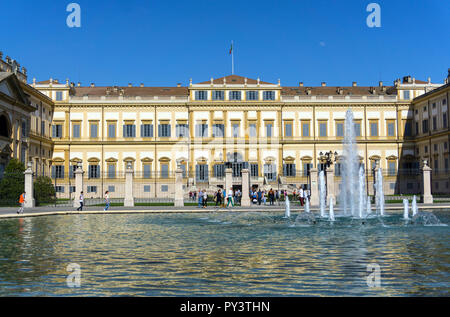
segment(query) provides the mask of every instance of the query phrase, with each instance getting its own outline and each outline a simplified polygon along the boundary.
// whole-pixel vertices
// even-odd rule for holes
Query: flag
[[[233,43],[231,43],[231,47],[229,51],[230,56],[232,53],[233,47]]]

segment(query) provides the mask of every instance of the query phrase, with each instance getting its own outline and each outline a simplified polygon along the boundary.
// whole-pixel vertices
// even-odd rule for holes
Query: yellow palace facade
[[[184,170],[185,190],[205,189],[212,191],[224,186],[225,168],[232,168],[234,186],[241,187],[241,169],[249,168],[251,186],[261,188],[281,188],[291,190],[308,183],[309,168],[322,168],[324,153],[331,151],[336,154],[334,172],[339,182],[345,114],[349,108],[353,111],[360,159],[368,171],[368,186],[371,179],[370,171],[376,162],[386,173],[385,194],[404,193],[419,193],[421,189],[414,177],[400,177],[415,175],[426,156],[422,156],[415,138],[422,130],[422,113],[416,114],[413,101],[437,89],[448,89],[448,85],[434,84],[429,81],[420,81],[408,76],[394,82],[393,86],[386,86],[381,82],[371,87],[359,87],[355,81],[351,86],[330,87],[323,83],[317,87],[308,87],[301,83],[292,87],[282,86],[280,81],[274,83],[231,75],[198,83],[189,82],[187,87],[179,85],[174,87],[116,86],[98,87],[93,84],[87,86],[54,80],[39,82],[34,81],[31,86],[54,101],[54,109],[51,135],[54,145],[50,169],[60,195],[68,196],[73,187],[73,170],[78,163],[82,166],[88,180],[87,197],[101,197],[104,191],[110,189],[112,197],[123,197],[123,173],[128,164],[135,170],[135,193],[144,197],[172,197],[174,190],[174,171],[179,167]],[[438,104],[440,130],[438,156],[441,178],[434,192],[450,193],[448,181],[448,146],[443,148],[449,137],[447,104]],[[422,136],[420,142],[430,141]],[[433,169],[434,160],[428,158]]]

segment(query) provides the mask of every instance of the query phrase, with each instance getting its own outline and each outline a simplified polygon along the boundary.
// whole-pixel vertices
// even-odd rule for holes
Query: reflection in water
[[[197,296],[208,295],[235,296],[251,295],[255,296],[298,295],[374,296],[381,295],[449,295],[449,226],[425,226],[403,222],[400,215],[385,217],[382,224],[378,218],[367,219],[363,226],[360,220],[339,218],[332,222],[322,220],[315,223],[295,220],[297,215],[286,220],[282,214],[252,213],[232,213],[193,214],[101,215],[60,216],[4,220],[0,221],[0,296],[11,295],[29,296],[44,295],[127,295],[166,296],[183,295]],[[81,266],[81,288],[70,288],[66,286],[67,266],[72,262]],[[367,287],[367,266],[371,262],[381,266],[381,288]],[[434,212],[443,224],[448,223],[449,217],[445,212]]]

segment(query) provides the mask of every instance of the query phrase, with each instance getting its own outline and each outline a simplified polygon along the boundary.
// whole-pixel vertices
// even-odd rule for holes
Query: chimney
[[[352,82],[352,87],[357,87],[357,82]]]
[[[144,87],[144,83],[140,83],[140,87],[143,88]]]
[[[181,83],[177,83],[177,87],[181,87]]]
[[[303,82],[299,82],[299,86],[302,87],[304,86]]]
[[[77,85],[77,87],[81,87],[81,82],[78,82]]]
[[[133,83],[128,83],[128,87],[133,87],[132,84]]]
[[[92,82],[90,85],[91,88],[94,88],[95,86],[94,82],[93,84]]]
[[[379,86],[380,88],[383,87],[383,82],[381,81],[379,81]]]
[[[311,88],[309,87],[307,88],[306,89],[306,94],[309,95],[311,94]]]
[[[326,82],[322,82],[321,85],[323,87],[325,87],[326,86]]]

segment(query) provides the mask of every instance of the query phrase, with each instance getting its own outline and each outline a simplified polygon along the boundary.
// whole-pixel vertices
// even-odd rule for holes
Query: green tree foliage
[[[25,168],[24,164],[17,159],[13,158],[9,162],[5,169],[3,177],[0,183],[0,199],[2,204],[8,204],[13,205],[18,204],[19,198],[24,190],[24,174]]]
[[[34,183],[34,196],[36,203],[36,205],[38,205],[46,203],[54,203],[55,201],[55,189],[50,178],[46,176],[40,176],[38,177],[37,177]]]

